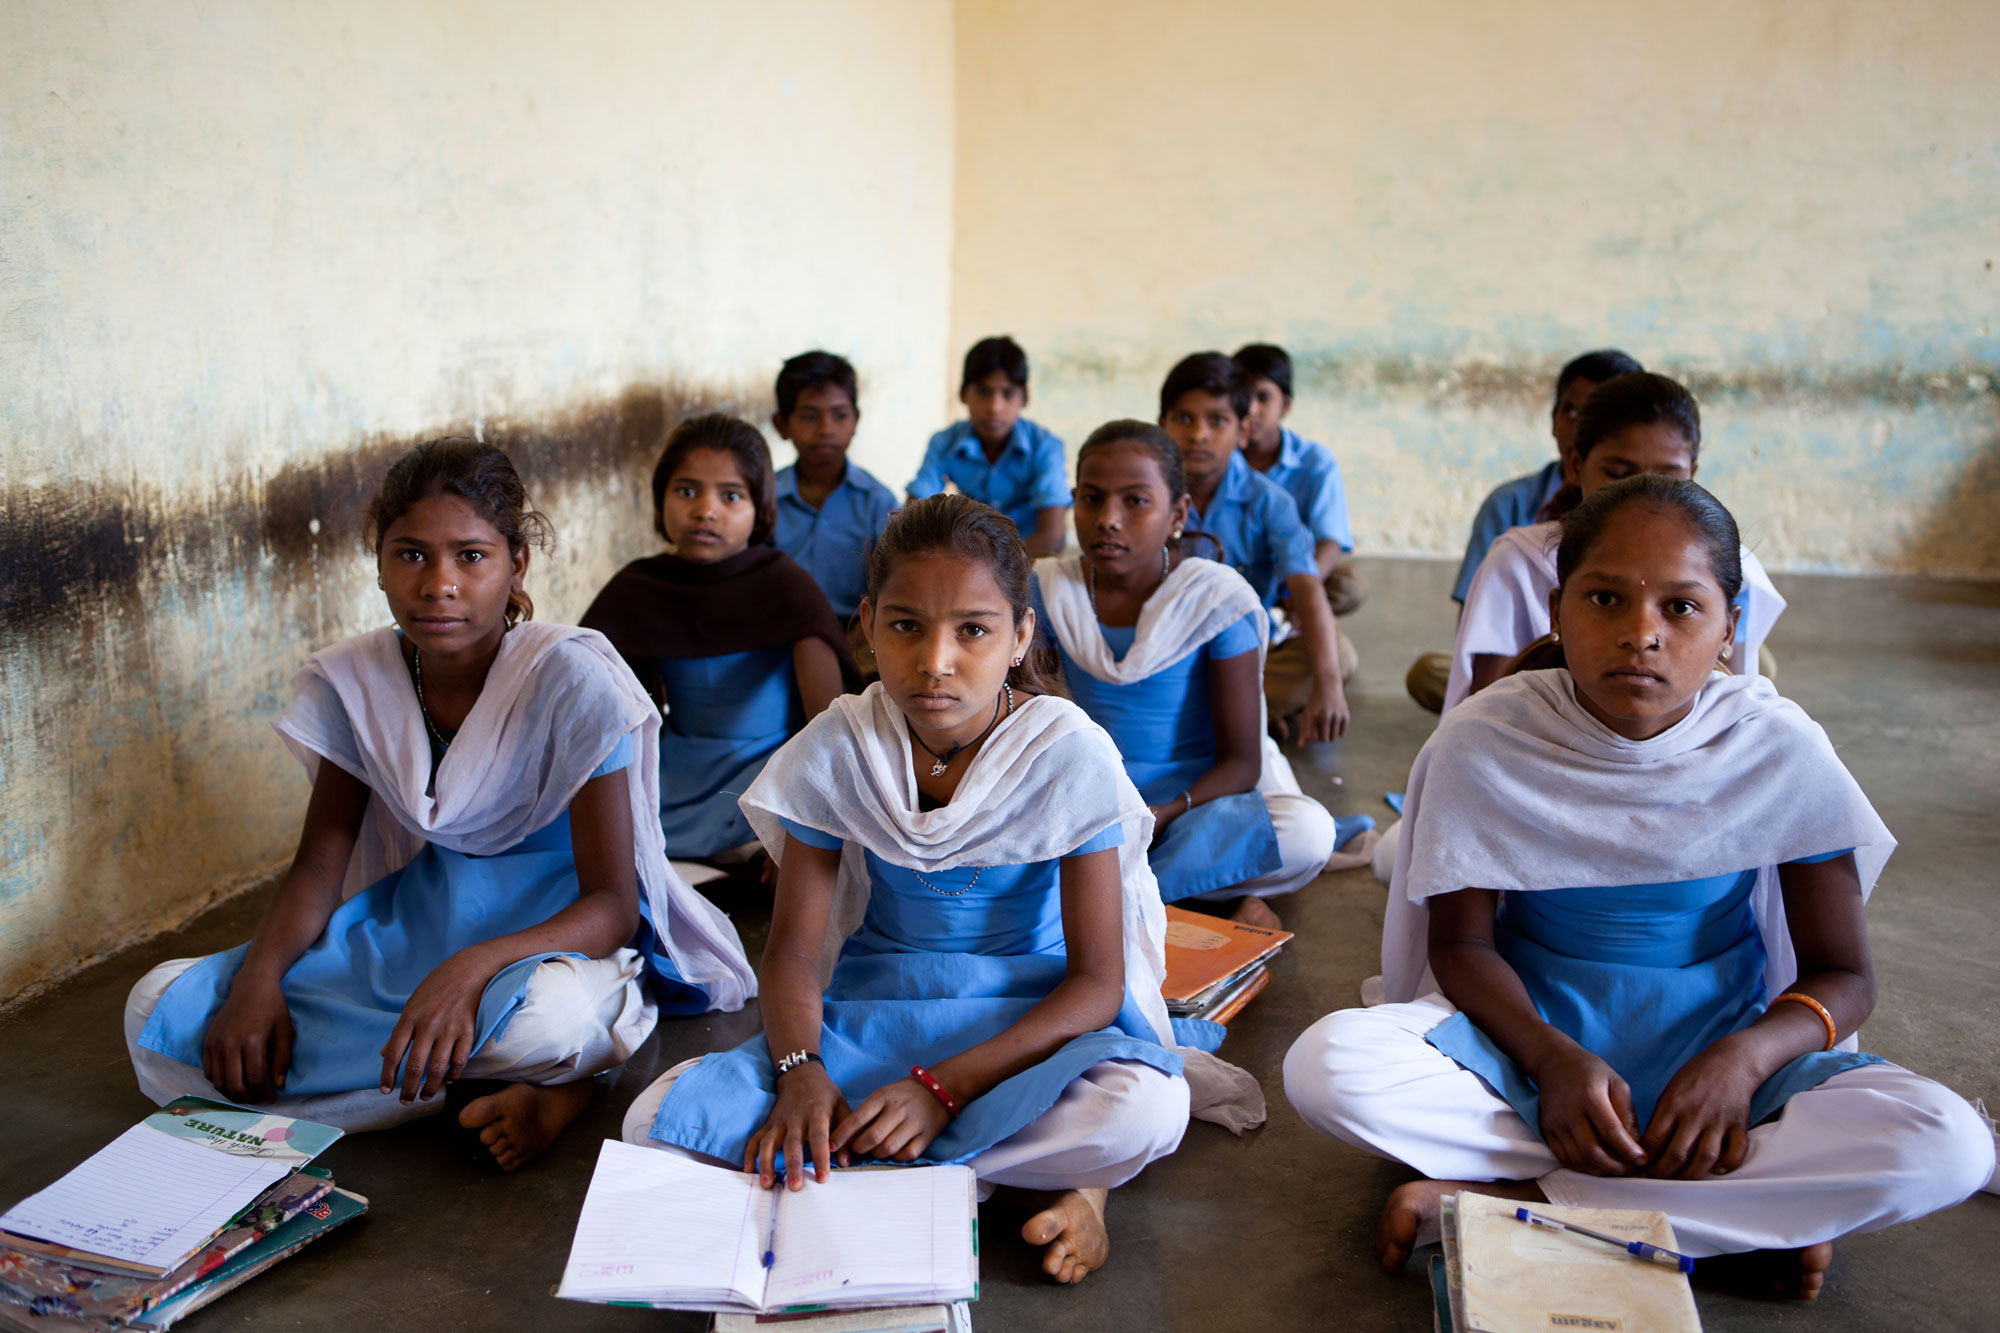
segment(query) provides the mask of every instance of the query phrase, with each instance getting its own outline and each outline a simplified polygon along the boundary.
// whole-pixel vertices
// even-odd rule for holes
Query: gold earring
[[[1012,661],[1011,665],[1016,668],[1020,667],[1024,659],[1018,656]]]

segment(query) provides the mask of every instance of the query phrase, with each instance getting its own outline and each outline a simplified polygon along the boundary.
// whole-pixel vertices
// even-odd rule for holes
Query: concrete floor
[[[1279,1069],[1291,1037],[1326,1011],[1356,1002],[1358,983],[1375,968],[1383,892],[1365,870],[1325,878],[1280,907],[1300,938],[1275,962],[1273,984],[1236,1023],[1222,1053],[1259,1076],[1271,1101],[1270,1123],[1240,1139],[1198,1122],[1179,1151],[1112,1196],[1112,1263],[1073,1291],[1045,1283],[1003,1197],[988,1206],[977,1327],[988,1332],[1049,1326],[1130,1329],[1428,1328],[1429,1296],[1418,1266],[1397,1278],[1380,1274],[1371,1255],[1376,1208],[1404,1172],[1313,1135],[1284,1103]],[[2000,841],[2000,585],[1784,577],[1791,608],[1772,639],[1784,689],[1820,719],[1902,843],[1871,908],[1882,1000],[1863,1037],[1867,1048],[2000,1105],[2000,928],[1992,907]],[[661,1070],[688,1056],[739,1042],[759,1027],[754,1005],[742,1014],[669,1021],[549,1156],[511,1177],[483,1164],[476,1144],[443,1118],[339,1143],[324,1159],[343,1184],[371,1198],[372,1213],[185,1323],[190,1333],[239,1328],[701,1328],[700,1317],[583,1306],[550,1300],[601,1137],[615,1135],[624,1106]],[[11,1201],[45,1184],[150,1109],[134,1086],[121,1041],[120,1006],[131,983],[158,960],[219,950],[247,937],[263,905],[260,893],[220,906],[185,930],[114,958],[0,1022],[0,1059],[13,1074],[0,1091],[0,1200]],[[2000,1327],[2000,1198],[1981,1195],[1951,1212],[1840,1244],[1826,1295],[1813,1306],[1764,1301],[1700,1280],[1697,1297],[1707,1328],[1963,1329]],[[1346,624],[1363,658],[1352,693],[1356,726],[1323,772],[1299,763],[1304,785],[1337,813],[1388,814],[1380,795],[1403,787],[1412,758],[1434,723],[1404,696],[1402,674],[1418,651],[1450,645],[1449,564],[1369,560],[1373,600]],[[736,913],[753,959],[761,948],[769,911],[745,903]]]

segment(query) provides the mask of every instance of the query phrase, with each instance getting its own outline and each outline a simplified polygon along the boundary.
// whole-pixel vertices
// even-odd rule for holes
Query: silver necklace
[[[1003,715],[1012,715],[1014,699],[1011,684],[1003,681],[1003,689],[1005,693],[1005,713],[1002,712],[1000,696],[996,696],[996,711],[993,719],[980,735],[971,741],[955,744],[942,754],[932,750],[912,728],[911,736],[935,761],[928,775],[934,778],[944,776],[951,762],[964,750],[981,742],[990,734]]]
[[[412,644],[412,672],[416,693],[419,700],[421,715],[429,735],[440,751],[447,750],[450,743],[443,735],[434,722],[428,710],[423,684],[420,649]]]
[[[946,897],[956,897],[965,895],[977,884],[983,867],[975,867],[970,881],[962,888],[955,891],[948,891],[940,888],[923,875],[913,871],[911,872],[918,881],[935,894]]]

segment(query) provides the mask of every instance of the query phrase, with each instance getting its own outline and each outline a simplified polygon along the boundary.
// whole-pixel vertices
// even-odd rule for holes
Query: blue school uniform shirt
[[[911,497],[922,498],[943,492],[948,481],[960,491],[1007,514],[1025,538],[1035,530],[1038,510],[1072,505],[1062,439],[1025,417],[1019,418],[998,461],[990,464],[970,421],[961,421],[931,437],[922,465],[907,489]]]
[[[789,643],[762,648],[698,658],[660,659],[658,663],[668,702],[659,750],[661,821],[669,858],[703,859],[749,844],[756,838],[738,802],[769,759],[806,721]]]
[[[1626,1081],[1639,1127],[1648,1125],[1660,1096],[1680,1068],[1718,1039],[1752,1024],[1768,1007],[1765,946],[1750,901],[1759,872],[1748,870],[1681,882],[1503,894],[1495,925],[1495,948],[1515,971],[1542,1019],[1609,1064]],[[1498,1092],[1530,1126],[1539,1130],[1539,1091],[1518,1065],[1461,1011],[1432,1030],[1425,1039]],[[1881,1061],[1878,1056],[1836,1050],[1805,1053],[1779,1069],[1753,1095],[1749,1117],[1752,1127],[1778,1113],[1785,1101],[1843,1071]],[[1847,854],[1844,850],[1799,859],[1798,864],[1820,863]]]
[[[1314,541],[1335,541],[1344,553],[1355,549],[1340,466],[1329,449],[1286,428],[1282,430],[1277,460],[1262,475],[1284,489],[1293,499],[1301,519]]]
[[[1538,512],[1560,490],[1562,483],[1561,463],[1557,460],[1535,473],[1513,479],[1495,488],[1483,502],[1475,518],[1466,550],[1450,596],[1462,605],[1475,575],[1493,541],[1510,528],[1534,525]]]
[[[537,926],[579,900],[580,888],[572,842],[570,812],[566,809],[548,824],[501,852],[481,857],[426,843],[408,865],[380,879],[335,908],[319,936],[286,971],[280,983],[297,1033],[285,1095],[311,1095],[377,1087],[384,1047],[415,989],[444,960],[474,944]],[[168,987],[138,1039],[139,1046],[199,1068],[205,1035],[247,952],[248,944],[202,958]],[[542,961],[574,954],[540,951],[509,964],[486,983],[477,1008],[474,1054],[503,1034],[523,1005],[529,978]],[[708,1008],[704,992],[681,981],[651,920],[650,903],[640,893],[641,925],[633,942],[651,966],[663,1012],[696,1013]],[[591,778],[624,770],[634,762],[630,735],[620,739]]]
[[[927,875],[889,864],[869,851],[863,858],[872,887],[863,923],[845,943],[823,999],[820,1050],[824,1070],[853,1106],[879,1087],[906,1077],[912,1065],[930,1066],[999,1035],[1042,1001],[1066,976],[1067,958],[1061,913],[1060,858],[1014,866],[957,867]],[[1182,1073],[1181,1056],[1161,1046],[1130,988],[1112,1024],[1077,1037],[971,1102],[915,1160],[924,1163],[964,1162],[1023,1129],[1053,1106],[1072,1081],[1105,1059],[1141,1062],[1172,1076]],[[767,1038],[761,1033],[732,1050],[707,1055],[677,1078],[657,1113],[649,1137],[693,1151],[740,1162],[746,1140],[765,1123],[775,1102],[775,1076]],[[844,845],[840,835],[781,819],[784,830],[804,844],[829,850]],[[1123,831],[1114,823],[1070,852],[1081,855],[1122,845]]]
[[[899,502],[885,485],[850,460],[843,477],[816,510],[800,496],[795,466],[788,466],[776,474],[777,523],[773,543],[809,572],[825,594],[835,613],[843,618],[853,615],[866,591],[868,554]]]
[[[1313,537],[1303,523],[1291,495],[1266,476],[1255,471],[1237,451],[1232,453],[1222,480],[1205,513],[1191,510],[1186,531],[1207,533],[1223,543],[1219,559],[1243,575],[1267,607],[1275,605],[1287,579],[1300,573],[1318,578]],[[1214,554],[1199,542],[1191,550],[1203,556]]]

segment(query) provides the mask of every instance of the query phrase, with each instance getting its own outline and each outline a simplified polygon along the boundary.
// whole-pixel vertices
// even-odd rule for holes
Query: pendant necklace
[[[1001,696],[996,696],[995,717],[984,730],[973,740],[952,745],[948,750],[941,754],[928,746],[916,732],[915,728],[911,728],[910,734],[920,747],[935,760],[928,774],[934,778],[944,776],[951,762],[963,751],[982,742],[993,730],[1002,716],[1012,714],[1014,701],[1011,684],[1003,683],[1005,710],[1003,715],[1001,704]]]
[[[420,649],[412,644],[412,674],[423,720],[428,733],[440,752],[447,750],[450,742],[441,732],[434,722],[428,710],[424,692]]]

